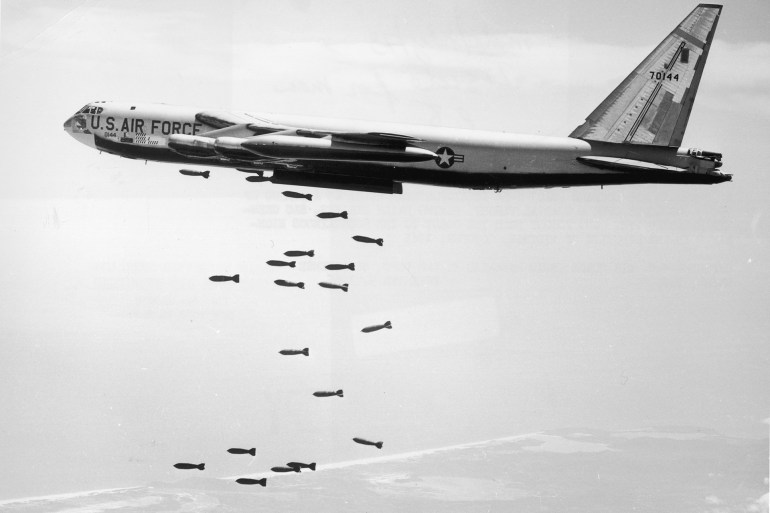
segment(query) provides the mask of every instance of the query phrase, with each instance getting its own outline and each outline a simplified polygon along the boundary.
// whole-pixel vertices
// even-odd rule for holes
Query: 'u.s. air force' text
[[[182,134],[195,135],[201,131],[202,123],[183,122],[175,121],[147,120],[139,118],[126,118],[122,119],[122,123],[114,117],[108,116],[102,119],[102,116],[92,116],[90,123],[92,129],[97,130],[168,135],[173,134]]]

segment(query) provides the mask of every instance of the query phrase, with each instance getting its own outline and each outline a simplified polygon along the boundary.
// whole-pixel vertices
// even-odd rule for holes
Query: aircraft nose
[[[72,121],[74,116],[71,116],[64,122],[63,127],[65,131],[69,131],[72,125]]]

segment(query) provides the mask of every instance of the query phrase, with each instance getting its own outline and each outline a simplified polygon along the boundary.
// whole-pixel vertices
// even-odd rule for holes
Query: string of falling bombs
[[[286,473],[291,472],[300,473],[302,469],[309,469],[315,471],[317,463],[289,462],[284,466],[277,466],[270,468],[275,473]],[[233,275],[213,275],[208,278],[214,282],[240,282],[240,274]],[[182,470],[205,470],[205,463],[186,463],[182,462],[174,464],[175,468]],[[316,216],[322,219],[348,219],[347,211],[340,212],[321,212]],[[315,256],[315,251],[311,250],[291,250],[284,252],[285,256],[295,258]],[[244,485],[259,485],[266,488],[267,479],[237,478],[236,483]],[[284,349],[279,351],[280,355],[289,356],[303,355],[309,357],[309,348],[301,349]],[[361,331],[365,333],[370,333],[383,329],[393,329],[390,320],[384,323],[365,327]],[[329,264],[324,267],[329,271],[355,270],[355,263],[347,264]],[[352,237],[355,241],[383,246],[383,240],[360,235],[356,235]],[[312,201],[312,194],[304,194],[292,191],[283,191],[283,196],[290,198]],[[344,397],[344,393],[342,389],[334,391],[317,391],[312,394],[316,397]],[[266,262],[269,266],[296,268],[296,261],[270,260]],[[304,289],[304,283],[279,279],[273,282],[280,286]],[[338,284],[320,281],[319,286],[329,289],[337,289],[348,292],[348,284]],[[352,440],[358,444],[372,446],[382,449],[383,441],[374,442],[355,436]],[[256,455],[256,449],[231,448],[227,451],[232,454],[245,454]],[[197,172],[186,170],[179,170],[183,175],[208,177],[208,172]]]
[[[316,471],[316,463],[293,462],[289,462],[284,466],[277,466],[270,469],[275,472],[293,472],[300,473],[302,469],[308,469],[312,471]],[[267,482],[267,478],[256,479],[250,478],[237,478],[234,482],[244,485],[259,485],[266,488]],[[191,470],[196,469],[201,471],[205,470],[205,463],[175,463],[174,467],[181,470]],[[226,452],[236,455],[242,455],[247,454],[253,457],[256,456],[256,448],[247,449],[239,448],[230,448]]]
[[[319,219],[348,219],[348,211],[340,212],[323,212],[316,214]],[[284,256],[297,258],[302,257],[314,257],[316,253],[312,250],[292,250],[284,252]],[[384,242],[382,238],[378,239],[360,235],[354,235],[352,239],[358,242],[376,244],[383,247]],[[390,321],[384,322],[386,323],[364,327],[361,331],[365,333],[370,333],[384,329],[393,329]],[[347,264],[329,264],[324,267],[329,271],[355,270],[355,263]],[[278,352],[285,356],[293,356],[300,355],[309,356],[309,348],[301,349],[284,349]],[[316,397],[344,397],[343,389],[333,391],[317,391],[312,394]],[[272,266],[281,267],[296,268],[296,261],[269,260],[265,263]],[[283,195],[290,198],[312,200],[312,194],[303,194],[284,190]],[[304,282],[293,282],[286,280],[280,279],[273,282],[280,286],[304,288]],[[374,442],[358,437],[353,437],[353,441],[359,444],[373,446],[381,449],[384,442]],[[319,286],[329,289],[338,289],[348,292],[348,284],[339,285],[327,282],[320,282]],[[278,472],[289,472],[287,468],[275,468],[271,470]]]

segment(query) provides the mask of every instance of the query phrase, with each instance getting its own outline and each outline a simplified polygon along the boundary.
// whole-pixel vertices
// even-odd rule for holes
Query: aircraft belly
[[[444,169],[436,162],[400,163],[314,161],[302,161],[307,173],[374,180],[475,189],[562,187],[651,183],[716,183],[712,176],[683,172],[622,171],[585,166],[577,161],[576,157],[590,155],[590,146],[587,150],[570,142],[565,145],[545,148],[530,144],[503,144],[490,147],[455,145],[454,156],[458,160]],[[129,158],[188,164],[201,164],[228,167],[250,167],[249,162],[235,163],[226,159],[185,157],[166,147],[124,143],[95,136],[95,144],[98,149]],[[264,161],[255,163],[264,166]],[[423,146],[432,148],[431,143]]]

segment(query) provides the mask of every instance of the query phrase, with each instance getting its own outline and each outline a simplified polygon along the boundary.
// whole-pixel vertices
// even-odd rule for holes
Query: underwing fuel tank
[[[329,138],[318,138],[288,135],[271,135],[258,136],[246,139],[242,144],[243,148],[259,156],[277,158],[347,161],[404,162],[418,162],[434,160],[438,157],[434,152],[421,148],[409,146],[403,147],[396,147],[371,144],[360,144],[336,142]]]
[[[217,156],[215,149],[215,140],[211,138],[184,134],[171,134],[168,139],[168,147],[181,155],[197,157],[212,157]]]

